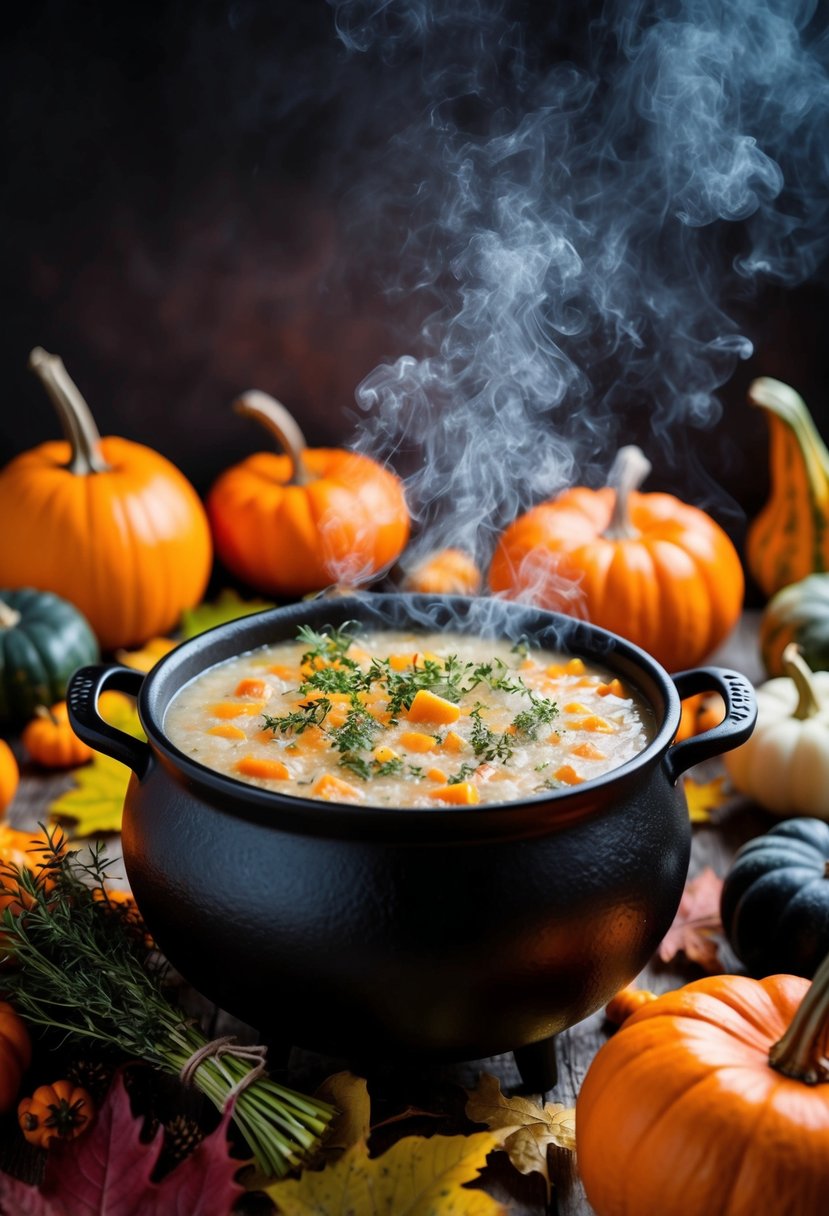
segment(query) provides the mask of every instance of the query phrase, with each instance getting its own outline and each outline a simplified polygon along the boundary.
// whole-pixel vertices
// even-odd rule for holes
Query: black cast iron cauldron
[[[67,693],[72,726],[89,745],[131,766],[122,833],[125,868],[139,907],[165,956],[198,990],[272,1039],[359,1061],[379,1057],[479,1058],[518,1048],[526,1068],[550,1058],[552,1036],[596,1010],[641,970],[674,918],[685,880],[690,850],[689,820],[677,777],[691,765],[745,741],[753,727],[755,711],[752,688],[738,672],[706,667],[670,677],[648,654],[603,629],[556,614],[498,600],[396,595],[367,595],[308,602],[240,619],[188,641],[166,656],[147,676],[119,666],[87,667],[75,673]],[[637,688],[654,710],[658,727],[650,746],[626,764],[585,785],[509,803],[468,808],[372,808],[282,796],[211,771],[174,747],[164,734],[164,713],[176,691],[207,667],[265,644],[294,637],[299,623],[340,625],[353,619],[370,628],[449,628],[489,636],[528,637],[540,645],[597,661]],[[692,740],[674,744],[682,697],[714,688],[722,694],[728,710],[723,724]],[[136,694],[147,745],[107,725],[97,712],[97,697],[106,686]]]

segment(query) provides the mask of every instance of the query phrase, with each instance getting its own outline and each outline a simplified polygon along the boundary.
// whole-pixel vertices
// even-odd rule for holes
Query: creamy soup
[[[520,644],[449,633],[361,632],[352,625],[319,633],[303,626],[295,640],[267,646],[213,667],[190,682],[175,696],[165,717],[165,731],[177,748],[213,770],[280,793],[338,802],[388,806],[468,806],[521,799],[552,789],[573,788],[625,762],[645,747],[655,733],[652,711],[626,684],[593,663]]]

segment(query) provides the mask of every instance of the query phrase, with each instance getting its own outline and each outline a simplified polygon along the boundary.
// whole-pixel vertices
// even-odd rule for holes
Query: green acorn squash
[[[763,663],[771,677],[785,674],[781,656],[787,644],[794,641],[811,670],[829,670],[829,573],[816,573],[784,587],[773,596],[762,614],[759,639]]]
[[[767,833],[751,840],[738,851],[726,876],[721,898],[721,918],[730,946],[754,977],[785,973],[811,977],[829,949],[829,823],[819,819],[801,817],[780,822]]]
[[[17,590],[0,590],[0,725],[17,726],[30,719],[39,705],[49,706],[64,698],[68,679],[77,667],[96,661],[99,656],[98,643],[87,620],[72,604],[52,593],[26,588]]]

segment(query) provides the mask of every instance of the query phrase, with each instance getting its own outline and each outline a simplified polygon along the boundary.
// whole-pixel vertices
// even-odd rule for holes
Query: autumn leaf
[[[354,1145],[368,1140],[370,1132],[370,1102],[366,1080],[347,1071],[334,1074],[325,1080],[315,1093],[316,1097],[331,1104],[338,1112],[330,1124],[322,1146],[322,1159],[337,1157]]]
[[[467,1091],[466,1115],[473,1122],[485,1123],[497,1138],[500,1148],[507,1152],[513,1165],[522,1173],[538,1172],[544,1177],[549,1196],[551,1184],[547,1159],[547,1148],[551,1145],[568,1150],[575,1149],[575,1111],[560,1104],[547,1103],[542,1107],[532,1100],[520,1097],[509,1098],[501,1093],[499,1081],[491,1075],[483,1073],[475,1090]]]
[[[115,655],[119,662],[127,666],[146,673],[163,657],[178,645],[178,641],[165,637],[151,638],[142,648],[134,650],[116,650]]]
[[[182,617],[180,630],[182,638],[186,640],[226,622],[274,607],[273,603],[262,600],[244,600],[234,590],[225,589],[213,602],[205,602],[184,613]]]
[[[497,1140],[487,1132],[469,1136],[406,1137],[377,1158],[370,1158],[365,1141],[353,1145],[339,1160],[319,1171],[305,1170],[299,1179],[282,1180],[267,1186],[266,1191],[282,1216],[355,1216],[507,1216],[506,1209],[484,1191],[464,1189],[464,1184],[477,1178],[490,1152],[497,1147]]]
[[[687,882],[674,922],[658,948],[659,958],[666,963],[672,961],[679,952],[683,952],[688,960],[696,963],[709,974],[721,974],[724,969],[718,953],[718,937],[723,933],[720,915],[720,902],[723,882],[710,867],[706,867],[698,876]]]
[[[72,836],[86,836],[120,831],[124,800],[131,773],[126,766],[106,755],[95,751],[91,762],[73,772],[74,786],[53,800],[49,807],[51,819],[74,820],[71,831]],[[137,738],[144,738],[135,706],[131,699],[119,693],[104,693],[100,699],[99,707],[102,717],[112,725]]]
[[[233,1178],[242,1164],[229,1156],[226,1134],[230,1113],[226,1113],[219,1127],[204,1139],[189,1157],[159,1183],[151,1181],[164,1134],[160,1129],[148,1144],[139,1140],[143,1122],[133,1116],[121,1076],[114,1082],[89,1134],[79,1140],[53,1143],[49,1150],[43,1184],[37,1188],[0,1172],[0,1210],[19,1216],[130,1216],[229,1216],[243,1189]]]
[[[711,823],[711,812],[716,811],[730,799],[726,789],[726,776],[720,776],[710,782],[697,782],[692,778],[686,776],[684,782],[684,791],[688,807],[689,817],[692,823]]]

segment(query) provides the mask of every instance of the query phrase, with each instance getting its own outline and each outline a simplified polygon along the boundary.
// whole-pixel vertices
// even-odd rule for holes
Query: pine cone
[[[177,1115],[165,1124],[165,1133],[166,1147],[172,1160],[178,1162],[188,1156],[197,1146],[205,1135],[195,1120],[185,1115]]]
[[[112,1082],[114,1070],[110,1065],[98,1060],[81,1057],[72,1060],[68,1065],[65,1072],[66,1077],[75,1085],[87,1090],[97,1106],[100,1105]]]

